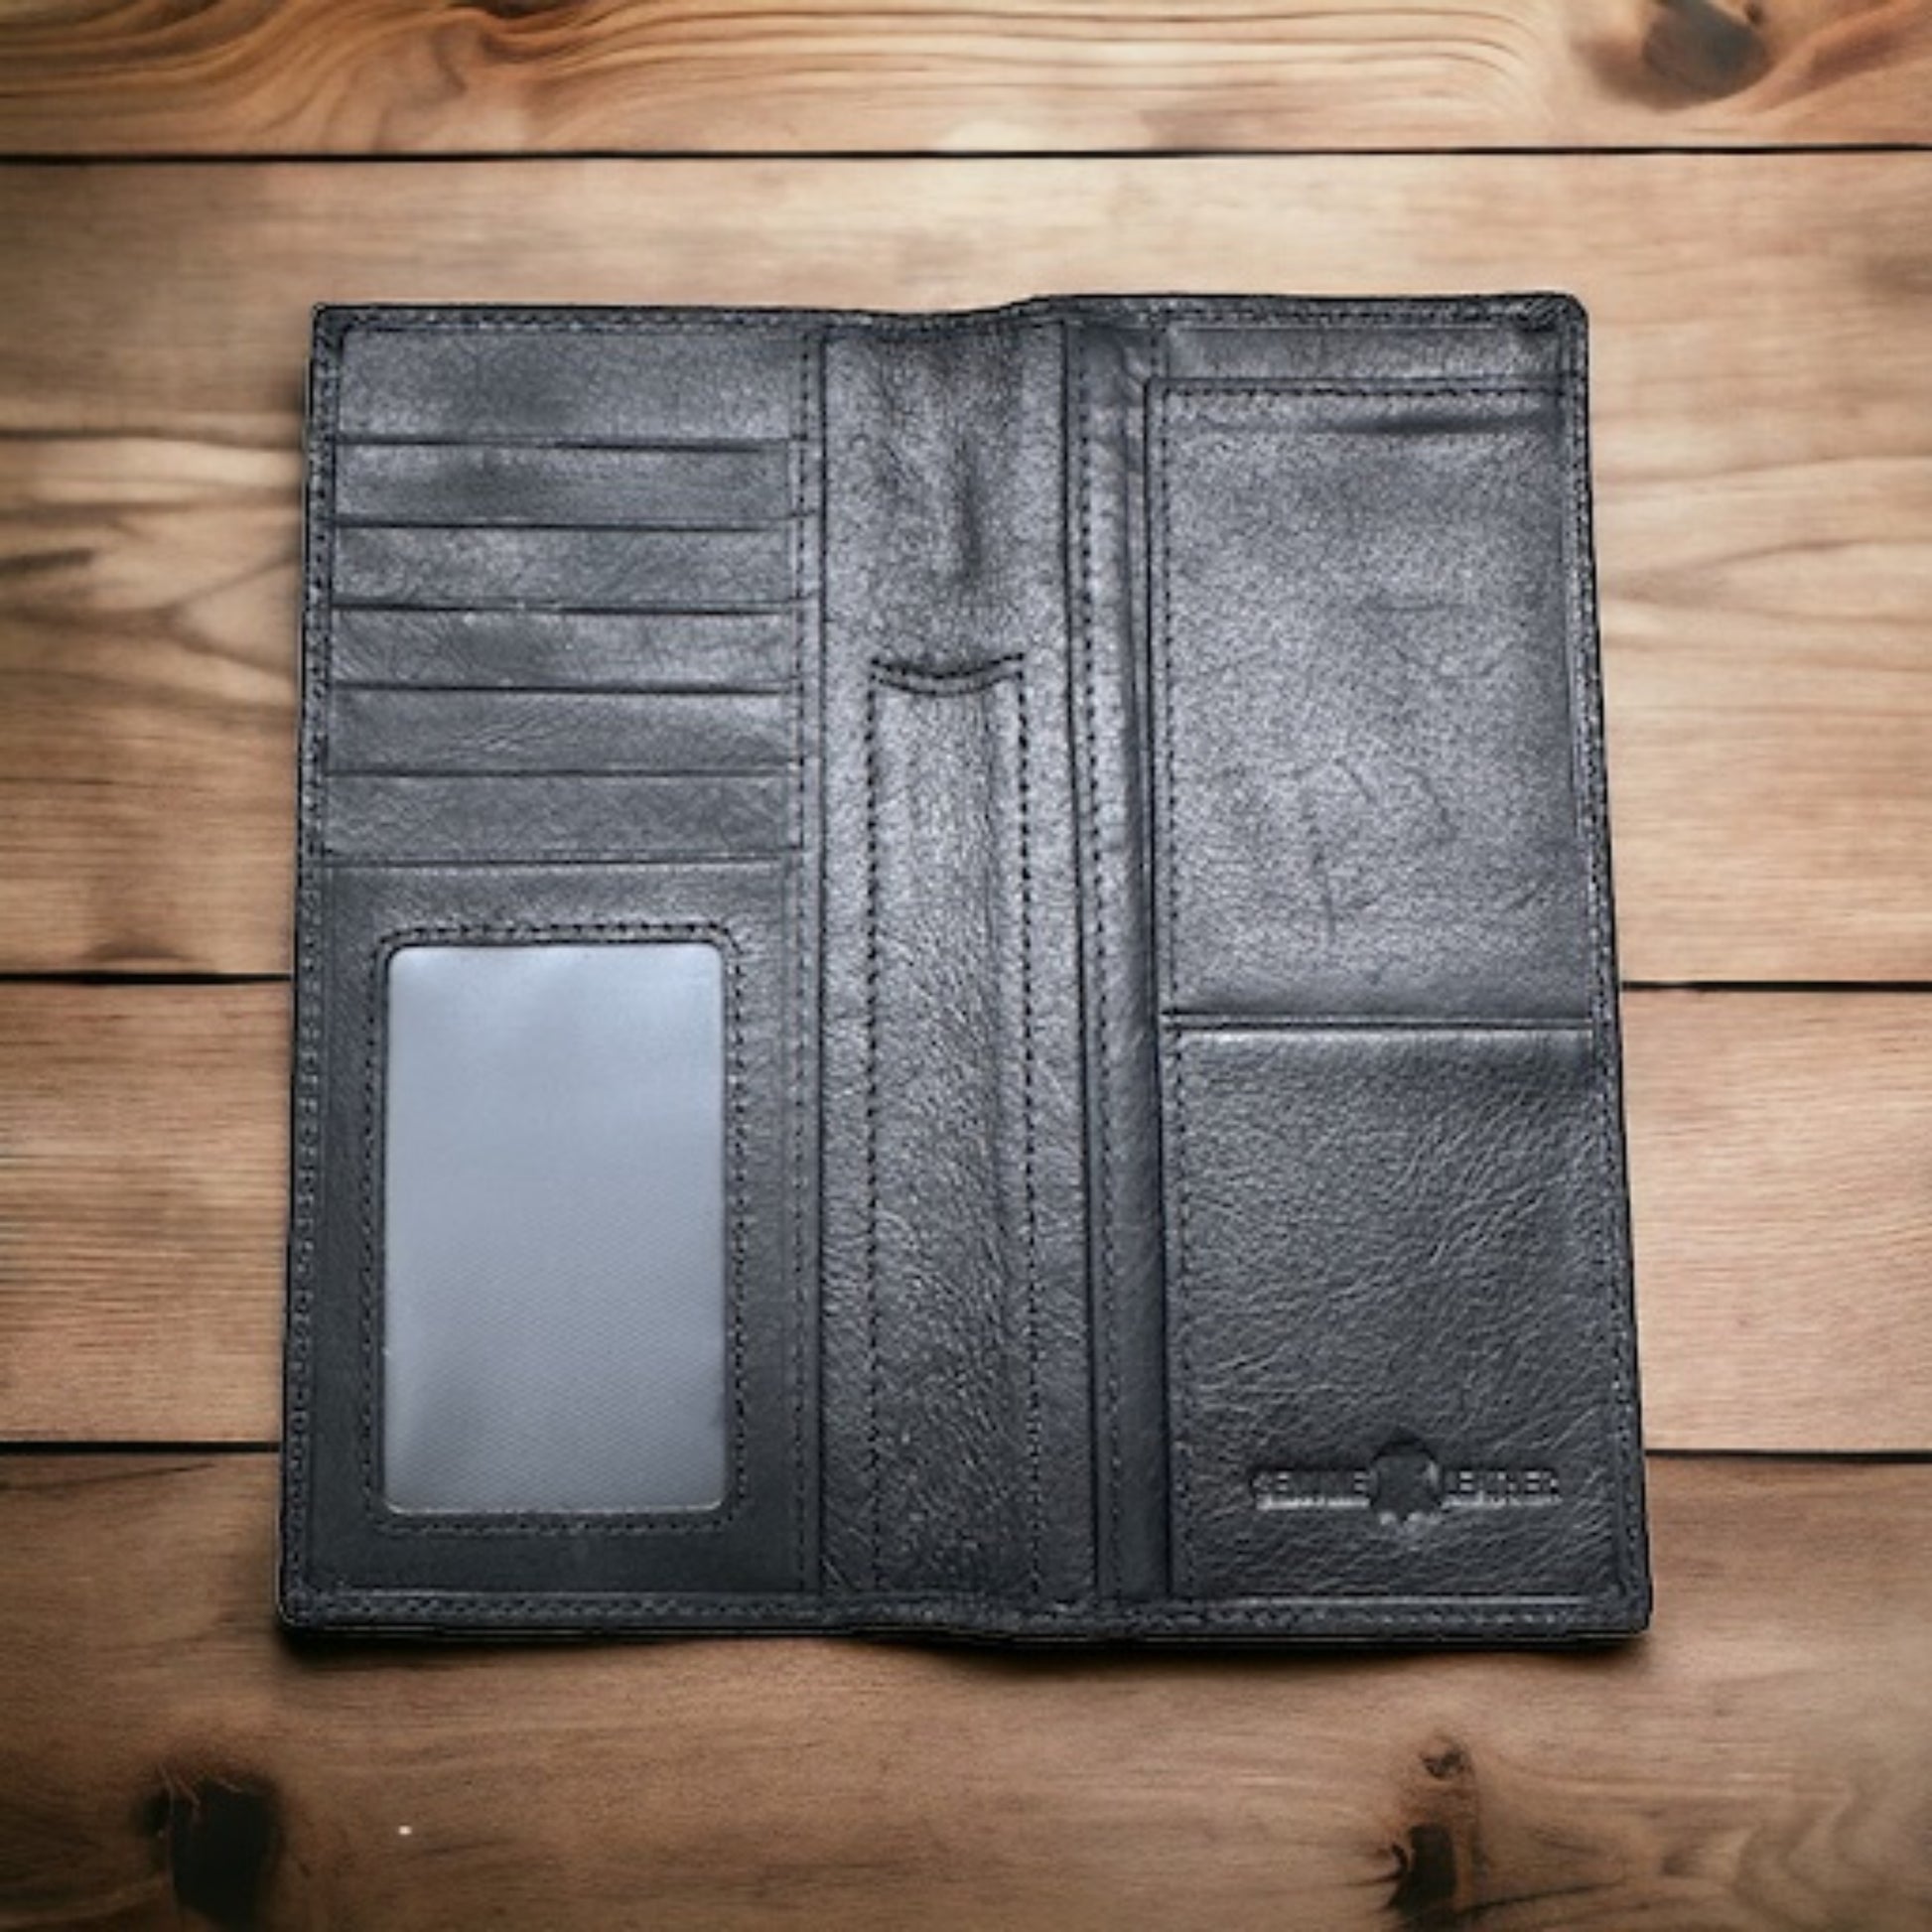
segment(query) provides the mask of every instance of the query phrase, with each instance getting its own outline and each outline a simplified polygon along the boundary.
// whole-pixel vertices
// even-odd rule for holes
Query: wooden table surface
[[[0,0],[0,1926],[628,1927],[1927,1927],[1932,1899],[1932,0],[1422,0],[1341,8],[1306,0]],[[1028,1657],[811,1640],[458,1651],[294,1649],[271,1621],[301,380],[309,306],[327,298],[958,305],[1062,289],[1429,291],[1572,288],[1593,313],[1600,542],[1658,1610],[1650,1638],[1605,1655]]]

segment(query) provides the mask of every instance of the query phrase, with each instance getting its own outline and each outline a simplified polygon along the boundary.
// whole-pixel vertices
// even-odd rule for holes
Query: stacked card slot
[[[331,590],[336,630],[327,726],[330,796],[326,846],[331,858],[388,863],[611,863],[770,856],[785,849],[795,701],[790,662],[795,538],[791,448],[786,440],[666,439],[541,446],[507,437],[463,441],[389,436],[345,437],[339,450]]]

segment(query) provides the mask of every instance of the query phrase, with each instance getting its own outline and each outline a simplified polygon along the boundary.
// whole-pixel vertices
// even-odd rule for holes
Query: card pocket
[[[769,857],[797,843],[790,801],[800,720],[800,445],[790,436],[702,437],[671,392],[658,390],[664,415],[637,417],[628,440],[529,442],[515,421],[484,412],[463,429],[409,413],[406,392],[366,422],[349,407],[329,479],[336,510],[322,569],[327,585],[322,690],[325,858],[403,865],[585,864]],[[519,359],[513,340],[372,342],[350,333],[353,353],[429,358],[447,380],[450,356]],[[761,356],[760,345],[719,343],[712,357]]]
[[[1575,1017],[1588,1000],[1590,937],[1574,749],[1576,506],[1565,398],[1549,380],[1430,385],[1363,380],[1275,384],[1190,381],[1153,391],[1154,682],[1168,998],[1185,1009],[1234,1013]]]
[[[1614,1438],[1608,1327],[1622,1290],[1610,1103],[1589,1030],[1178,1029],[1170,1039],[1168,1124],[1173,1562],[1177,1594],[1210,1598],[1413,1599],[1529,1598],[1601,1607],[1622,1599],[1625,1449]]]

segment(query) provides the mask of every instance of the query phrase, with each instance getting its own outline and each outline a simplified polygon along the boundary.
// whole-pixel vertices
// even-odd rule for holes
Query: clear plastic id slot
[[[392,1509],[441,1513],[642,1512],[717,1508],[728,1492],[726,1006],[724,956],[713,942],[672,940],[402,945],[388,960],[381,1228],[381,1460],[383,1496]]]

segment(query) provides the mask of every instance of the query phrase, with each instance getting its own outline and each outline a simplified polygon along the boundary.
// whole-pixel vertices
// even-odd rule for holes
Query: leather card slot
[[[1604,1627],[1618,1627],[1633,1592],[1622,1498],[1635,1447],[1617,1438],[1617,1351],[1605,1332],[1618,1288],[1608,1079],[1593,1036],[1571,1031],[1377,1029],[1169,1033],[1170,1316],[1175,1589],[1183,1597],[1546,1598],[1595,1605]]]
[[[333,772],[405,775],[569,772],[648,775],[682,773],[748,774],[784,767],[791,751],[791,704],[787,697],[691,693],[637,695],[542,691],[491,692],[348,689],[333,693],[330,714],[330,759]]]
[[[1549,384],[1304,383],[1156,385],[1151,400],[1156,600],[1151,618],[1158,812],[1168,996],[1173,1005],[1228,1012],[1576,1017],[1588,1012],[1591,924],[1573,743],[1583,641],[1573,599],[1576,498],[1563,402]]]
[[[343,330],[341,429],[345,435],[479,441],[493,437],[633,442],[715,438],[722,424],[741,439],[778,439],[792,435],[803,341],[796,329],[710,324],[641,328],[561,315],[520,320],[485,315],[368,321],[347,310],[324,318]]]
[[[1027,773],[1027,691],[1020,664],[1009,660],[945,671],[875,665],[866,700],[867,831],[865,933],[866,1508],[873,1587],[1038,1592],[1041,1567],[1039,1287]]]
[[[552,862],[569,865],[773,855],[786,849],[789,839],[791,777],[775,771],[770,776],[362,776],[339,773],[330,777],[324,831],[325,857],[404,864]]]
[[[335,542],[334,598],[339,609],[369,605],[483,610],[759,609],[780,606],[792,595],[792,532],[785,527],[723,531],[360,526],[339,529]]]
[[[1562,340],[1554,325],[1560,304],[1551,304],[1547,315],[1517,319],[1431,325],[1420,322],[1351,331],[1262,322],[1173,324],[1166,333],[1166,369],[1176,380],[1295,381],[1330,379],[1435,385],[1448,381],[1476,384],[1554,377],[1560,366]]]
[[[792,683],[793,621],[789,613],[684,615],[388,611],[339,610],[332,625],[331,675],[338,687],[359,683],[432,687],[600,689],[781,688]]]
[[[790,451],[782,444],[549,449],[503,444],[350,444],[339,449],[336,468],[336,509],[339,523],[730,527],[779,522],[790,513]]]

